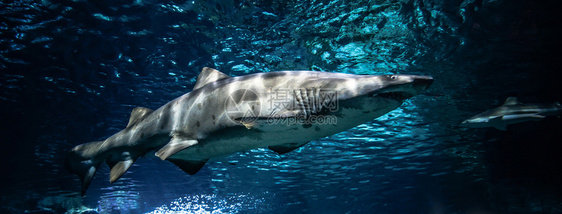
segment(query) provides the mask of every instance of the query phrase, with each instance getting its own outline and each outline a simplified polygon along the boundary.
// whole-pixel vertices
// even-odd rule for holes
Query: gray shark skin
[[[484,128],[493,127],[499,130],[506,131],[507,129],[507,125],[512,124],[530,121],[539,121],[548,116],[558,116],[562,115],[562,106],[558,102],[551,104],[525,104],[518,102],[517,98],[513,97],[508,97],[504,104],[498,107],[489,110],[474,116],[462,122],[460,125],[464,127],[477,128]]]
[[[307,71],[287,71],[253,74],[236,77],[231,77],[211,68],[204,68],[198,77],[194,90],[175,99],[155,110],[139,107],[133,109],[127,127],[105,140],[87,143],[76,146],[69,153],[65,162],[66,169],[80,176],[83,196],[100,164],[105,161],[110,167],[110,182],[115,182],[125,173],[135,160],[151,151],[156,151],[155,155],[174,164],[187,173],[194,174],[209,160],[256,148],[267,147],[280,154],[292,151],[312,140],[335,134],[374,119],[400,106],[404,100],[420,93],[432,84],[434,78],[427,76],[401,75],[360,75]]]

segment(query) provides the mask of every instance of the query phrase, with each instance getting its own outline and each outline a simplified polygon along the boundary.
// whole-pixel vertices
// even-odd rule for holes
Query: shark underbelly
[[[236,126],[222,129],[212,133],[204,139],[200,139],[198,144],[185,149],[171,156],[172,159],[193,160],[211,160],[224,157],[239,152],[260,148],[290,144],[295,145],[303,145],[310,141],[332,135],[349,129],[387,113],[393,109],[388,108],[366,112],[364,109],[344,109],[332,115],[321,115],[312,120],[309,118],[294,118],[278,120],[273,119],[256,121],[246,126]]]
[[[279,125],[256,126],[247,128],[243,126],[233,127],[218,131],[204,139],[200,140],[198,144],[183,150],[170,157],[174,159],[193,160],[211,160],[227,156],[234,153],[246,151],[258,148],[280,145],[291,144],[303,144],[312,140],[324,137],[335,131],[327,133],[325,131],[333,128],[323,125],[304,125],[300,124],[288,125]]]

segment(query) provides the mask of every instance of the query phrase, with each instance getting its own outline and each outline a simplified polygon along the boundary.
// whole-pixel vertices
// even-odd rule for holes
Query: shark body
[[[489,110],[474,116],[462,122],[461,126],[473,128],[483,128],[492,127],[503,131],[507,130],[507,125],[512,124],[530,121],[539,121],[548,116],[558,116],[562,115],[562,107],[560,103],[546,104],[533,104],[531,103],[527,104],[521,103],[514,97],[508,97],[503,105]]]
[[[100,164],[106,162],[110,168],[110,182],[115,182],[125,173],[135,160],[151,151],[156,151],[155,155],[174,164],[187,173],[194,174],[209,160],[256,148],[267,147],[280,154],[292,151],[312,140],[335,134],[374,119],[400,106],[404,100],[418,94],[432,84],[434,78],[427,76],[401,75],[360,75],[307,71],[288,71],[252,74],[238,77],[231,77],[212,68],[204,68],[198,77],[194,90],[175,99],[155,110],[139,107],[133,109],[127,127],[107,139],[78,145],[71,150],[65,162],[67,169],[80,176],[83,196]]]

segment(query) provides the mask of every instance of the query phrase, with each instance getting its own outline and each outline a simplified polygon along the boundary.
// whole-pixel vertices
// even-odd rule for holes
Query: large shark
[[[137,158],[155,150],[155,155],[174,164],[187,173],[194,174],[201,169],[208,160],[256,148],[267,147],[280,154],[292,151],[312,140],[335,134],[374,119],[400,106],[404,100],[420,93],[432,84],[434,78],[427,76],[403,75],[361,75],[308,71],[288,71],[259,73],[236,77],[232,77],[211,68],[204,68],[198,77],[193,91],[175,99],[155,110],[139,107],[133,108],[127,127],[107,139],[78,145],[71,150],[65,162],[67,169],[80,176],[83,196],[100,164],[105,161],[110,167],[110,182],[115,182],[124,174]]]
[[[548,116],[558,116],[562,115],[562,108],[561,104],[557,102],[552,104],[525,104],[521,103],[514,97],[508,97],[503,105],[489,110],[474,116],[462,122],[460,126],[474,128],[481,128],[492,127],[503,131],[507,130],[507,125],[529,121],[538,121]]]

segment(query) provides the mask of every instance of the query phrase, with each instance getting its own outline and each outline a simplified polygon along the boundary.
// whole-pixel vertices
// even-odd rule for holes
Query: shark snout
[[[433,82],[433,77],[429,76],[416,76],[413,81],[413,84],[415,88],[420,88],[418,89],[424,90],[428,88]]]

